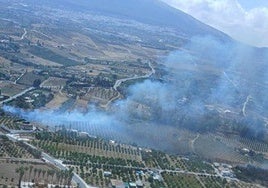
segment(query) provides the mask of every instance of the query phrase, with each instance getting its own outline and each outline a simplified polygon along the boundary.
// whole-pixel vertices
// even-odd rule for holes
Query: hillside
[[[117,17],[121,19],[134,20],[151,25],[154,25],[173,28],[188,36],[199,35],[211,35],[219,37],[225,40],[229,40],[227,36],[221,32],[209,26],[202,23],[190,16],[176,9],[171,7],[164,3],[158,0],[93,0],[79,0],[75,1],[69,0],[60,0],[56,1],[48,0],[42,0],[38,2],[46,6],[50,6],[52,7],[85,12],[91,11],[102,15],[113,16]],[[35,1],[29,0],[27,1],[30,2],[35,3]]]

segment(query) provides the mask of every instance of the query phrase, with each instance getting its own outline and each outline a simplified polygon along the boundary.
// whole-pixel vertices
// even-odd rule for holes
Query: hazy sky
[[[245,43],[257,46],[264,46],[268,47],[268,0],[161,0],[187,13],[207,24],[212,26],[228,34],[234,38]]]

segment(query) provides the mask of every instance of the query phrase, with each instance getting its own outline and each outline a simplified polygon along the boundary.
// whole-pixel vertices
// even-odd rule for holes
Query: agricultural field
[[[0,180],[0,186],[3,187],[7,185],[13,187],[18,187],[20,180],[23,186],[25,184],[27,185],[32,183],[61,185],[65,184],[65,185],[69,184],[69,177],[67,173],[66,172],[57,170],[56,168],[43,162],[39,160],[33,160],[29,161],[24,159],[19,160],[13,159],[0,159],[0,167],[1,171]],[[23,182],[27,182],[28,183],[23,183]]]
[[[214,176],[196,175],[187,175],[179,173],[163,172],[162,175],[166,184],[166,187],[170,187],[172,188],[179,187],[186,188],[190,187],[201,188],[223,188],[221,187],[228,188],[258,188],[263,186],[248,183],[237,180],[236,181],[232,180],[232,181],[222,178]]]
[[[110,140],[110,141],[98,138],[90,137],[86,136],[85,133],[81,133],[74,131],[61,130],[55,133],[50,132],[36,133],[36,139],[32,140],[32,144],[55,157],[61,159],[68,166],[73,168],[75,172],[79,174],[85,181],[91,185],[102,187],[106,187],[110,185],[111,179],[116,179],[125,182],[132,182],[141,181],[143,185],[147,185],[147,187],[214,187],[231,187],[235,184],[235,187],[247,187],[245,182],[230,180],[227,181],[216,173],[215,169],[210,163],[206,162],[201,159],[194,156],[187,158],[168,154],[158,151],[140,148],[128,145],[123,145]]]
[[[31,159],[35,157],[28,151],[24,148],[22,147],[17,143],[10,141],[6,138],[4,137],[0,137],[0,157],[9,158],[16,158]]]
[[[227,162],[233,164],[246,164],[253,161],[255,165],[259,166],[265,161],[267,161],[268,147],[268,143],[260,142],[254,139],[240,138],[234,135],[232,136],[228,136],[220,134],[200,134],[193,144],[194,150],[197,154],[207,159],[212,159],[218,161]]]
[[[46,104],[44,108],[47,109],[54,109],[52,110],[58,109],[67,101],[70,99],[66,96],[67,95],[59,92],[57,93],[55,93],[53,99],[49,102]]]
[[[153,150],[150,152],[142,151],[142,158],[145,163],[147,167],[151,168],[166,169],[179,170],[195,172],[206,173],[214,174],[216,172],[215,171],[211,164],[205,162],[201,159],[193,156],[194,157],[189,158],[181,157],[173,155],[169,155],[165,153],[158,151]]]
[[[111,158],[116,158],[120,159],[136,161],[137,162],[141,162],[141,154],[138,148],[122,144],[114,143],[113,141],[109,141],[97,138],[92,138],[84,139],[79,137],[78,135],[62,137],[62,133],[54,133],[56,134],[48,133],[37,133],[36,138],[33,142],[33,144],[55,155],[60,155],[71,154],[72,152],[77,153],[82,153],[86,155],[97,156]],[[76,134],[75,132],[70,134]]]
[[[80,64],[81,63],[77,61],[64,56],[56,52],[54,51],[56,50],[50,50],[52,49],[42,47],[37,45],[38,46],[31,46],[28,51],[30,53],[35,56],[39,57],[46,60],[55,62],[64,66],[72,66]]]
[[[9,184],[16,187],[20,175],[15,171],[24,171],[23,181],[32,181],[46,183],[69,184],[69,180],[66,173],[62,173],[38,160],[41,150],[60,160],[83,178],[88,184],[100,187],[108,187],[113,179],[128,182],[140,181],[147,187],[157,188],[162,187],[209,187],[255,187],[234,178],[238,177],[245,181],[254,175],[250,170],[236,167],[249,163],[261,168],[268,160],[268,144],[253,139],[241,138],[238,131],[229,127],[228,131],[223,130],[231,119],[246,119],[255,103],[265,110],[267,106],[262,104],[266,98],[256,93],[249,101],[250,92],[259,91],[261,87],[254,86],[250,91],[237,89],[230,98],[238,98],[231,104],[213,104],[222,102],[212,97],[220,87],[216,87],[220,83],[233,87],[234,83],[249,85],[255,80],[245,82],[239,77],[245,72],[227,70],[228,64],[221,63],[219,67],[211,57],[199,56],[199,50],[192,49],[189,43],[195,41],[194,32],[188,35],[188,28],[172,28],[142,23],[134,20],[129,20],[119,15],[110,16],[92,11],[80,11],[55,8],[27,1],[27,5],[4,0],[0,5],[0,87],[2,98],[13,96],[25,90],[26,93],[15,98],[6,104],[25,110],[17,113],[30,119],[25,120],[1,113],[0,124],[3,133],[17,133],[28,128],[30,133],[23,133],[20,138],[30,138],[29,142],[40,150],[35,152],[21,142],[11,142],[4,136],[0,138],[0,169],[5,169],[0,181],[0,186]],[[136,97],[134,89],[137,83],[143,83],[144,80],[155,82],[160,88],[150,87],[141,90],[144,95]],[[44,110],[63,113],[71,118],[38,118]],[[230,175],[223,175],[213,162],[230,164]],[[33,111],[37,113],[37,130],[31,133],[31,116],[26,113]],[[188,55],[179,62],[172,57],[179,49],[179,55]],[[260,80],[256,79],[254,85],[266,85]],[[264,115],[266,111],[257,109],[256,114]],[[126,103],[113,103],[116,99],[123,99]],[[80,113],[82,118],[76,118],[71,112]],[[214,37],[223,37],[221,42],[226,41],[221,32]],[[201,111],[196,120],[194,111]],[[181,63],[172,68],[174,62]],[[4,160],[15,157],[14,161]],[[248,95],[247,101],[244,100],[244,95]],[[234,136],[223,135],[228,132]],[[109,119],[100,115],[109,115]],[[260,183],[255,179],[251,180],[255,183]],[[205,32],[212,30],[205,27]],[[119,110],[119,105],[126,105]],[[106,123],[98,123],[98,119]],[[64,125],[70,127],[60,129]],[[236,168],[237,177],[233,173]],[[47,128],[43,129],[38,123]],[[240,113],[242,103],[244,107]]]
[[[32,54],[30,55],[27,50],[22,49],[22,53],[23,52],[28,55],[25,58],[25,60],[32,62],[35,66],[39,66],[54,67],[61,67],[62,65],[58,63],[45,59],[41,58],[42,57],[35,56]]]
[[[83,132],[81,136],[76,135],[76,132],[61,132],[56,133],[37,133],[36,138],[30,143],[57,158],[63,160],[63,163],[74,169],[74,172],[78,173],[86,182],[92,185],[103,187],[107,187],[110,183],[110,179],[120,179],[127,182],[140,180],[140,176],[136,175],[137,170],[145,167],[140,151],[137,147],[117,143],[113,141],[105,140],[98,138],[86,138]],[[105,173],[107,171],[112,173],[106,176]],[[145,178],[143,182],[146,182]]]
[[[28,146],[28,145],[22,142],[14,142],[10,140],[6,136],[2,135],[0,138],[0,167],[1,171],[0,178],[0,187],[8,185],[8,186],[17,187],[21,182],[21,185],[36,183],[41,184],[52,184],[69,185],[72,175],[72,168],[68,171],[62,171],[58,170],[52,165],[44,162],[40,160],[41,156],[41,152]]]
[[[16,83],[16,82],[21,76],[21,75],[25,73],[25,70],[31,71],[35,69],[34,68],[25,66],[25,65],[20,64],[16,63],[11,60],[6,59],[2,57],[0,57],[0,80],[6,81],[10,81]]]
[[[40,85],[45,79],[45,77],[41,75],[36,74],[32,72],[26,72],[17,82],[17,83],[28,86],[32,86],[34,85],[34,81],[37,80],[41,81],[40,82]]]
[[[138,171],[134,169],[130,168],[126,168],[118,166],[96,165],[88,164],[84,166],[74,165],[69,165],[69,167],[73,167],[75,172],[79,174],[83,178],[84,178],[87,183],[98,187],[110,187],[111,185],[111,180],[113,179],[120,180],[124,182],[134,182],[138,181],[142,182],[143,185],[148,185],[144,187],[150,187],[149,179],[151,177],[149,173],[141,171]],[[108,172],[108,175],[105,174]]]
[[[165,171],[162,175],[167,185],[167,187],[186,187],[184,188],[188,187],[197,188],[202,187],[202,185],[196,176],[192,175],[188,175],[169,173],[165,173]]]
[[[53,95],[51,91],[48,89],[37,89],[30,91],[8,103],[10,105],[25,109],[37,109],[43,107],[49,102],[53,99]]]
[[[87,113],[88,111],[88,106],[90,102],[86,100],[82,99],[78,97],[77,98],[72,108],[72,110],[78,110],[78,111]]]
[[[0,123],[1,127],[3,125],[9,129],[15,130],[19,130],[20,129],[20,125],[26,122],[24,121],[26,120],[23,120],[19,118],[12,116],[4,114],[3,113],[0,117]]]
[[[95,87],[91,87],[93,88],[89,88],[88,91],[85,96],[81,97],[84,99],[88,101],[94,102],[98,102],[103,105],[107,103],[110,100],[114,98],[120,94],[112,88],[106,89],[107,88]]]
[[[14,82],[4,81],[0,81],[1,94],[5,96],[6,96],[10,97],[15,95],[21,92],[27,88],[27,87],[22,85],[13,83]]]
[[[61,78],[53,77],[49,77],[48,79],[43,82],[40,86],[41,87],[53,90],[53,91],[57,91],[64,87],[66,85],[66,81],[68,80]]]
[[[237,152],[231,147],[222,143],[221,141],[217,139],[210,135],[201,135],[195,142],[195,151],[202,156],[206,158],[212,158],[216,159],[220,161],[231,161],[235,163],[245,163],[248,161],[246,157],[242,155]]]

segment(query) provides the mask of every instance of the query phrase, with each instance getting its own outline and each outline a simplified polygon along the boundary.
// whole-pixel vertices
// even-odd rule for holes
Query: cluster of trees
[[[75,152],[68,152],[68,154],[64,156],[64,157],[69,164],[83,165],[88,163],[92,163],[104,165],[107,164],[107,165],[122,166],[131,166],[140,167],[144,167],[144,165],[143,164],[136,161],[123,159],[119,158],[107,157],[96,156],[83,153]],[[62,155],[61,157],[63,157]]]
[[[268,142],[266,135],[267,132],[265,127],[265,123],[260,118],[251,116],[247,116],[249,117],[245,117],[238,119],[229,120],[228,123],[232,130],[238,132],[241,137],[251,139],[257,140],[263,142]]]
[[[167,187],[186,187],[197,188],[202,187],[202,186],[195,176],[193,175],[178,174],[174,173],[164,172],[162,175],[166,184],[167,184]]]
[[[73,175],[73,168],[71,168],[68,170],[62,170],[58,171],[53,169],[44,170],[46,169],[34,168],[31,164],[28,168],[28,166],[21,166],[18,168],[17,168],[15,172],[19,175],[18,184],[19,188],[23,187],[21,185],[23,179],[28,179],[28,182],[39,183],[34,181],[37,179],[41,177],[44,182],[49,182],[52,184],[62,185],[66,185],[70,186],[71,184],[72,179]],[[28,175],[25,174],[28,173]]]
[[[26,102],[24,97],[29,95],[24,95],[19,97],[14,100],[9,102],[8,104],[17,107],[25,109],[34,109],[42,107],[46,104],[53,99],[54,95],[52,93],[46,94],[42,92],[39,92],[39,96],[34,98],[33,102]],[[48,92],[50,91],[46,91],[44,92]],[[37,84],[36,86],[38,87]],[[37,80],[39,80],[38,78]]]
[[[133,159],[131,159],[131,155],[132,156],[138,155],[137,151],[129,148],[125,148],[118,145],[117,146],[111,145],[96,138],[80,138],[77,136],[71,134],[73,133],[62,131],[56,133],[46,132],[42,132],[36,133],[36,139],[38,140],[32,142],[32,144],[40,148],[54,156],[58,158],[65,159],[65,164],[76,165],[85,165],[89,163],[94,164],[114,166],[125,166],[144,167],[143,163]],[[84,152],[81,150],[75,151],[71,151],[67,149],[62,149],[67,147],[60,147],[60,143],[68,144],[80,146],[87,147],[94,149],[101,149],[108,152],[109,151],[117,152],[119,153],[126,154],[126,158],[117,158],[111,157],[108,153],[105,157],[103,156],[99,156],[93,155],[89,153]],[[108,145],[111,146],[109,149]]]
[[[5,136],[1,136],[0,141],[0,156],[5,156],[6,154],[6,156],[19,158],[26,157],[27,155],[27,150],[25,150],[25,148],[19,146],[19,144],[12,142],[6,137]]]
[[[234,171],[237,178],[244,181],[249,182],[256,182],[260,183],[264,186],[267,186],[268,188],[268,170],[266,169],[259,168],[251,165],[246,165],[248,166],[238,166],[234,168]]]
[[[168,159],[167,158],[165,153],[159,151],[153,150],[151,151],[153,152],[148,152],[142,151],[142,158],[144,162],[145,160],[146,165],[151,167],[155,167],[155,168],[159,167],[163,169],[170,169],[171,167],[171,165]]]
[[[18,53],[20,50],[20,46],[18,44],[14,43],[13,43],[11,41],[9,42],[0,43],[0,51],[11,53]]]
[[[26,151],[30,153],[36,158],[40,159],[41,158],[41,154],[42,152],[36,149],[31,147],[22,141],[18,142],[18,145],[26,150]]]
[[[209,176],[201,176],[199,177],[201,181],[202,181],[206,188],[207,187],[220,188],[224,187],[228,188],[230,186],[227,186],[228,183],[226,179],[222,179],[221,177]],[[235,185],[234,187],[236,187]]]
[[[211,164],[208,163],[203,161],[203,159],[196,156],[193,156],[192,158],[191,156],[189,160],[182,160],[184,164],[189,171],[200,172],[213,173],[211,174],[215,173],[215,171]]]
[[[113,87],[114,84],[117,77],[118,76],[114,75],[111,77],[102,73],[99,74],[99,75],[94,78],[94,83],[96,86],[105,87],[103,88],[108,88]]]
[[[138,156],[140,155],[140,151],[138,149],[134,149],[129,147],[122,147],[119,145],[115,145],[111,144],[106,140],[105,140],[98,138],[84,138],[80,137],[75,133],[69,132],[65,130],[61,130],[56,133],[46,132],[37,133],[36,135],[36,139],[44,141],[49,141],[57,143],[63,143],[73,145],[77,145],[86,147],[94,149],[98,149],[113,152],[117,153],[116,152],[124,154],[131,156]]]

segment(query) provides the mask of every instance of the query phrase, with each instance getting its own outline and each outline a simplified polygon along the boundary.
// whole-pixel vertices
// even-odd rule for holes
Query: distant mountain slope
[[[190,16],[176,9],[169,6],[161,1],[157,0],[41,0],[37,2],[40,4],[45,4],[46,6],[50,6],[65,9],[79,11],[93,11],[100,14],[135,20],[144,23],[148,24],[161,26],[174,28],[188,36],[199,35],[211,35],[220,37],[225,40],[228,40],[229,37],[221,32],[209,26],[204,24]],[[36,3],[36,1],[30,0],[25,0],[28,2]]]

